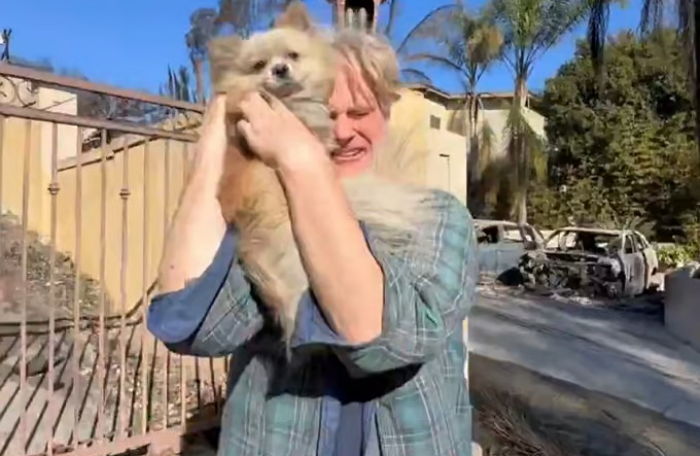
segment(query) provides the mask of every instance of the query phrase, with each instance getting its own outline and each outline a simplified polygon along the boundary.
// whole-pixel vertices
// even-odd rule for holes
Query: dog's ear
[[[289,4],[285,10],[276,20],[274,24],[275,28],[291,28],[305,32],[311,32],[314,28],[313,21],[304,3],[298,0],[294,0]]]
[[[235,60],[239,54],[243,39],[235,35],[211,38],[207,46],[209,58],[212,83],[216,91],[218,84],[227,73],[232,70],[235,64]]]

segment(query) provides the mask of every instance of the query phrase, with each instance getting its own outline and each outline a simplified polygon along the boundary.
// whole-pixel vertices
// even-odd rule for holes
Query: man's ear
[[[207,46],[209,58],[212,83],[216,91],[218,83],[225,75],[229,71],[234,67],[234,63],[240,51],[241,46],[243,42],[242,38],[234,35],[229,36],[211,38]]]
[[[308,33],[314,29],[313,21],[304,3],[298,0],[294,0],[289,4],[285,10],[276,20],[274,24],[275,28],[291,28]]]

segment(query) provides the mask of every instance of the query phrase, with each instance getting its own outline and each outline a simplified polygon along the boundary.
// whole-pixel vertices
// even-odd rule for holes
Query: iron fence
[[[169,449],[177,453],[184,435],[216,426],[224,393],[227,360],[196,359],[170,353],[145,329],[146,309],[154,288],[156,264],[180,190],[187,178],[190,151],[202,111],[199,105],[4,64],[0,66],[0,307],[0,455],[108,455],[146,446],[153,455]]]

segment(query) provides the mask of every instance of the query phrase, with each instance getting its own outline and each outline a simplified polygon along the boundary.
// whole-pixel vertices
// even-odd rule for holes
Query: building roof
[[[435,95],[446,100],[460,100],[464,98],[465,94],[463,93],[449,93],[429,84],[419,83],[412,83],[404,85],[405,88]],[[514,92],[510,91],[499,91],[497,92],[480,92],[479,94],[482,98],[501,99],[513,98]],[[528,94],[530,98],[535,98],[538,96],[529,90]]]

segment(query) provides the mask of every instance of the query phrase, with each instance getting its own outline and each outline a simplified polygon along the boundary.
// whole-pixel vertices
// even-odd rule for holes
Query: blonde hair
[[[357,81],[357,76],[361,77],[370,90],[384,116],[388,118],[393,103],[400,97],[397,91],[399,87],[399,66],[397,57],[390,43],[378,35],[351,29],[346,29],[337,33],[333,43],[343,59],[347,62],[346,67],[350,84],[359,95],[367,98],[367,94],[362,91],[362,84]]]
[[[400,98],[399,91],[400,87],[398,58],[391,45],[379,35],[353,30],[344,30],[336,33],[334,40],[334,44],[341,57],[341,64],[348,79],[353,97],[360,97],[379,108],[385,119],[389,120],[392,105]],[[388,124],[387,134],[380,144],[375,145],[376,149],[373,166],[373,172],[378,175],[399,182],[415,184],[420,181],[417,176],[424,175],[425,155],[422,151],[423,142],[415,137],[417,129],[414,125],[408,127]],[[354,102],[361,101],[354,98]]]

